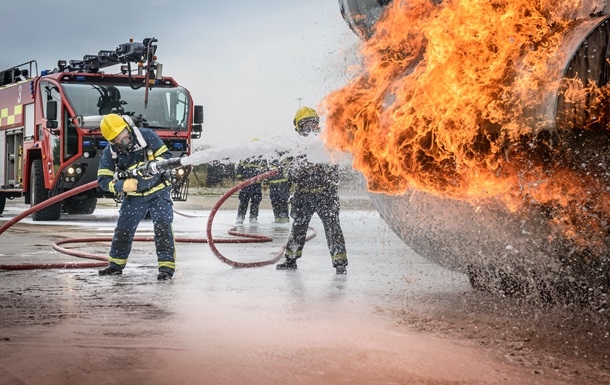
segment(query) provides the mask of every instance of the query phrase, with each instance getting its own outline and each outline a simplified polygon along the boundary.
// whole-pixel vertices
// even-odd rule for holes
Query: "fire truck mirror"
[[[199,105],[195,105],[194,108],[194,124],[202,124],[204,121],[204,115],[203,106]]]
[[[52,134],[57,135],[59,134],[58,123],[57,121],[53,120],[47,120],[46,126]]]
[[[202,125],[200,124],[196,124],[192,126],[191,139],[198,139],[201,137],[202,129]]]
[[[57,101],[53,100],[51,101],[47,101],[46,118],[51,121],[53,121],[57,120]],[[48,124],[47,127],[51,128]]]

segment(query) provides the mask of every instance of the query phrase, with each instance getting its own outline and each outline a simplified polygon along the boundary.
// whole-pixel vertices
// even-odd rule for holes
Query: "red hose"
[[[212,228],[213,220],[217,211],[227,199],[237,191],[244,187],[277,174],[277,169],[256,176],[241,183],[226,192],[213,207],[209,216],[207,224],[207,238],[175,238],[175,242],[194,243],[208,243],[215,256],[222,262],[236,268],[257,267],[275,263],[282,257],[285,247],[282,247],[278,253],[272,259],[258,262],[250,262],[246,263],[233,261],[222,255],[216,247],[214,243],[253,243],[270,242],[274,239],[267,236],[237,232],[235,226],[228,231],[228,235],[243,237],[235,239],[220,239],[214,240],[212,236]],[[21,270],[67,268],[80,268],[103,267],[108,265],[108,256],[88,253],[60,247],[61,244],[76,243],[107,242],[112,241],[112,237],[95,237],[93,238],[75,238],[58,241],[53,244],[53,249],[61,253],[81,258],[96,260],[100,262],[74,262],[29,264],[0,264],[0,269],[11,270]],[[51,198],[23,212],[10,220],[0,227],[0,234],[24,218],[36,211],[69,197],[97,186],[97,180]],[[154,237],[135,237],[133,241],[154,241]],[[306,238],[307,242],[317,235],[314,229],[310,227],[313,233]]]
[[[280,250],[272,259],[258,262],[243,263],[231,260],[223,256],[216,247],[212,235],[212,228],[213,220],[217,211],[227,199],[237,191],[247,186],[277,174],[278,170],[272,170],[249,179],[239,184],[232,188],[220,198],[216,205],[212,209],[209,215],[207,225],[207,233],[208,244],[214,254],[220,261],[236,268],[255,267],[272,264],[278,261],[283,254],[284,248],[281,248]],[[252,238],[257,239],[261,242],[267,242],[272,240],[270,237],[244,233],[238,233],[235,231],[236,227],[231,228],[228,234],[240,236],[247,238]]]
[[[64,199],[68,197],[72,196],[84,191],[97,187],[98,185],[97,181],[91,182],[71,190],[60,194],[53,197],[30,208],[13,218],[8,221],[0,227],[0,235],[9,228],[21,220],[34,212],[39,210]]]
[[[246,263],[233,261],[223,256],[216,247],[214,243],[226,243],[225,240],[214,240],[212,236],[212,225],[216,213],[225,201],[237,191],[247,186],[262,180],[273,176],[277,174],[279,170],[272,170],[249,179],[233,187],[222,196],[210,212],[207,224],[207,233],[208,244],[215,256],[222,262],[237,268],[257,267],[272,264],[278,261],[284,255],[285,246],[282,247],[274,257],[268,260]],[[236,226],[229,230],[230,235],[245,237],[232,243],[268,242],[273,240],[271,238],[260,235],[236,232]],[[317,235],[315,229],[308,227],[313,233],[306,237],[306,242],[312,239]]]

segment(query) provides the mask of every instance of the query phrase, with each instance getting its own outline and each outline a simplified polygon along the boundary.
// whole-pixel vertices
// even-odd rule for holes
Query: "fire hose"
[[[235,186],[225,193],[213,207],[208,217],[206,229],[206,238],[188,238],[176,237],[174,241],[186,243],[207,243],[216,257],[222,262],[236,268],[259,267],[275,263],[283,256],[285,245],[271,259],[252,262],[238,262],[225,257],[216,247],[216,243],[257,243],[272,242],[272,238],[262,235],[238,232],[236,226],[232,227],[227,234],[240,238],[231,238],[213,239],[212,234],[212,226],[215,215],[225,201],[237,191],[247,186],[277,174],[278,170],[272,170],[249,179]],[[91,238],[75,238],[58,241],[53,244],[53,249],[65,254],[81,258],[96,260],[98,262],[68,262],[52,263],[0,264],[0,269],[11,270],[21,270],[67,268],[80,268],[103,267],[108,265],[108,256],[66,249],[59,245],[75,243],[105,242],[112,241],[112,237],[93,237]],[[15,224],[34,212],[74,195],[98,187],[97,181],[94,181],[57,195],[34,206],[12,218],[0,227],[0,235]],[[181,166],[183,158],[172,158],[166,160],[151,162],[120,176],[124,179],[132,175],[151,175]],[[153,237],[135,237],[133,241],[144,242],[154,241]],[[310,227],[312,233],[306,237],[306,242],[312,239],[317,235],[314,229]]]

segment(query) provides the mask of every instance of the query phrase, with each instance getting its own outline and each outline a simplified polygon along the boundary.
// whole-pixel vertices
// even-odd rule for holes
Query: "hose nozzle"
[[[147,177],[165,172],[174,169],[178,168],[183,166],[181,157],[176,157],[178,158],[173,158],[156,161],[151,161],[144,164],[134,169],[126,171],[122,171],[115,174],[117,179],[125,179],[137,176]]]
[[[165,172],[183,166],[182,161],[183,158],[177,157],[179,158],[172,158],[164,160],[150,162],[146,164],[146,170],[148,174],[153,175]]]

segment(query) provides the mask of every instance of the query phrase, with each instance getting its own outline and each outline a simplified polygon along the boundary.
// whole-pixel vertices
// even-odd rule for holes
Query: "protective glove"
[[[136,191],[138,186],[138,180],[135,178],[128,178],[130,179],[126,179],[123,184],[123,191],[128,193]]]

